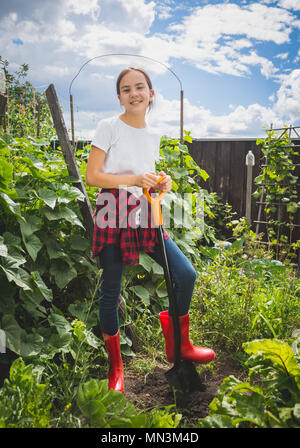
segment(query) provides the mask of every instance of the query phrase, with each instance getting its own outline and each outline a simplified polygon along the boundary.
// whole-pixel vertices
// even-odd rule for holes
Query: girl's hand
[[[154,186],[155,189],[161,191],[165,192],[169,192],[171,190],[172,186],[172,178],[168,175],[162,171],[159,173],[159,177],[161,176],[165,176],[165,178]]]
[[[152,187],[156,188],[158,182],[159,176],[157,176],[155,172],[146,172],[146,173],[139,175],[137,181],[137,186],[148,189]]]

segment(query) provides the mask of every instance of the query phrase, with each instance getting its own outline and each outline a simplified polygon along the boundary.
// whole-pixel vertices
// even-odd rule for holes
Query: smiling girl
[[[120,116],[104,119],[98,124],[92,144],[86,171],[86,181],[88,185],[101,188],[96,203],[93,257],[100,256],[100,265],[103,270],[99,292],[99,306],[100,326],[110,362],[108,388],[124,392],[124,381],[123,364],[120,351],[120,339],[118,315],[118,303],[124,266],[138,263],[139,252],[146,252],[162,266],[159,243],[151,217],[151,208],[147,202],[147,213],[143,220],[139,214],[139,205],[144,202],[143,188],[150,189],[150,193],[157,190],[167,192],[171,190],[173,180],[163,172],[155,173],[155,162],[159,157],[160,137],[146,124],[146,112],[153,107],[154,90],[148,74],[142,68],[130,67],[122,71],[119,75],[116,84],[117,96],[124,111]],[[199,363],[207,363],[213,360],[215,355],[212,349],[193,346],[189,339],[189,316],[188,312],[196,278],[196,272],[187,258],[164,230],[165,246],[174,286],[175,299],[177,303],[181,332],[181,357]],[[159,314],[165,340],[167,357],[170,363],[174,360],[173,327],[168,310]],[[108,220],[102,212],[107,210],[105,201],[109,203],[108,215],[120,219]],[[129,221],[129,214],[135,218]]]

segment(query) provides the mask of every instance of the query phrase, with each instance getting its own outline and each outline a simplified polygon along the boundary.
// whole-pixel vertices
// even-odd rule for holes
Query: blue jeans
[[[118,311],[118,302],[121,291],[121,284],[123,272],[123,264],[121,259],[120,248],[114,245],[107,245],[102,250],[100,255],[101,265],[103,269],[99,291],[99,303],[100,325],[101,331],[111,336],[116,334],[119,328]],[[196,278],[196,272],[188,259],[169,236],[165,243],[166,250],[170,272],[172,277],[174,289],[174,294],[177,306],[179,317],[188,313]],[[160,250],[160,246],[156,244],[154,252],[148,254],[157,262],[162,266],[162,260]]]

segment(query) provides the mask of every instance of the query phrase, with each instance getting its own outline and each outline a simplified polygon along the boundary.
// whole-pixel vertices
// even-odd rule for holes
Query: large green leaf
[[[71,246],[72,250],[84,251],[89,248],[90,244],[90,242],[83,236],[78,235],[74,235],[69,238],[70,248]]]
[[[0,238],[0,256],[6,257],[8,254],[8,252],[6,244],[4,244],[4,239],[1,235]]]
[[[82,201],[86,200],[82,192],[77,187],[70,185],[66,183],[52,183],[51,187],[55,190],[57,191],[57,199],[58,203],[68,203],[72,201],[78,200]]]
[[[42,350],[43,346],[43,344],[42,346],[43,340],[42,336],[41,336],[37,334],[27,334],[24,330],[21,334],[20,343],[20,355],[23,357],[31,356],[39,354]]]
[[[72,339],[72,335],[69,333],[61,333],[57,334],[52,334],[48,342],[48,352],[54,354],[58,352],[67,353],[70,351],[70,344]]]
[[[60,208],[56,207],[55,210],[50,209],[50,208],[45,207],[40,210],[41,214],[42,213],[46,216],[48,220],[52,221],[57,220],[65,220],[69,222],[74,225],[80,226],[80,227],[84,228],[83,224],[81,222],[74,211],[67,207],[62,207]]]
[[[188,176],[189,172],[190,171],[186,168],[182,167],[173,167],[172,170],[172,175],[173,175],[175,179],[179,179],[184,176]]]
[[[133,425],[138,422],[135,418],[137,414],[134,405],[125,399],[124,395],[120,392],[112,390],[107,391],[107,380],[100,380],[92,379],[80,385],[78,389],[77,399],[77,403],[81,411],[90,421],[93,427],[113,427],[117,428],[126,427],[134,427]],[[145,421],[144,418],[139,424]]]
[[[1,156],[0,165],[0,186],[1,188],[1,184],[6,188],[8,187],[13,177],[13,165],[6,160],[2,157]]]
[[[0,308],[0,312],[4,314],[14,314],[14,311],[17,305],[16,301],[14,299],[15,294],[17,289],[12,283],[8,282],[8,279],[2,273],[0,276],[0,289],[1,293]]]
[[[139,255],[139,264],[148,272],[150,272],[152,267],[152,265],[154,262],[154,261],[150,256],[145,253],[141,252]]]
[[[77,399],[77,403],[82,413],[90,419],[93,426],[97,426],[101,427],[101,424],[104,424],[104,419],[106,411],[106,405],[102,402],[104,398],[107,393],[107,381],[99,381],[95,379],[92,379],[84,384],[80,384],[78,391]]]
[[[24,222],[18,221],[20,222],[20,226],[21,232],[23,236],[29,236],[37,231],[41,229],[43,222],[42,224],[42,220],[40,217],[33,215],[27,214],[23,217],[27,220]]]
[[[8,195],[3,192],[0,192],[0,203],[1,201],[4,205],[9,211],[11,213],[22,220],[25,221],[22,215],[21,214],[20,205],[12,200]]]
[[[168,292],[167,291],[165,279],[163,279],[162,282],[160,282],[156,289],[156,294],[157,294],[159,298],[167,297],[168,296]]]
[[[255,340],[244,344],[243,346],[246,353],[255,355],[262,354],[266,358],[270,359],[274,365],[278,367],[286,374],[299,375],[300,373],[300,367],[297,363],[296,358],[291,346],[285,342],[281,340],[271,339],[261,339],[259,340]]]
[[[129,288],[131,290],[147,304],[149,305],[150,303],[150,295],[148,290],[142,286],[141,285],[137,285]]]
[[[0,328],[5,332],[7,349],[8,348],[15,353],[20,354],[20,348],[22,329],[19,325],[15,319],[13,315],[9,314],[10,315],[4,315],[2,318],[1,322],[1,326]]]
[[[213,415],[209,415],[206,417],[198,421],[198,427],[201,428],[234,428],[235,426],[232,417],[226,415],[214,414]]]
[[[24,248],[23,250],[22,245],[21,239],[20,237],[9,232],[5,232],[3,235],[4,241],[7,246],[9,246],[9,251],[10,255],[14,257],[15,257],[17,253],[19,255],[15,258],[19,258],[21,252],[25,253]],[[26,261],[26,259],[24,259],[24,264]],[[12,249],[16,249],[17,250],[12,250]]]
[[[72,328],[70,324],[67,319],[63,316],[59,314],[52,312],[48,318],[49,324],[55,327],[56,327],[58,333],[61,334],[67,333],[70,332]]]
[[[46,189],[40,189],[36,191],[34,191],[34,194],[40,199],[48,206],[52,209],[54,209],[57,201],[57,197],[56,193],[52,190],[48,189],[44,188]]]
[[[51,302],[53,298],[53,294],[51,289],[47,287],[42,278],[41,277],[40,273],[37,271],[35,271],[31,273],[31,277],[33,281],[34,284],[43,297],[49,302]]]
[[[64,253],[60,247],[58,243],[57,239],[50,235],[44,234],[41,237],[43,241],[46,246],[48,255],[50,259],[51,260],[55,258],[61,258]]]
[[[9,349],[20,356],[25,357],[35,355],[39,353],[42,349],[42,345],[43,339],[41,335],[35,334],[27,334],[25,330],[23,330],[12,315],[6,315],[2,317],[1,325],[1,329],[5,332],[6,338],[6,344]]]
[[[36,261],[37,256],[40,250],[42,249],[43,245],[41,241],[35,234],[25,235],[23,233],[23,238],[24,244],[29,254],[33,260],[34,261]]]
[[[41,305],[43,298],[39,291],[35,289],[34,288],[32,292],[28,292],[23,290],[20,290],[20,299],[22,300],[23,304],[22,303],[22,308],[26,310],[28,314],[29,315],[34,319],[45,318],[46,315],[47,317],[47,312],[45,307]]]
[[[251,386],[247,383],[241,383],[233,388],[233,390],[229,392],[228,401],[234,402],[235,408],[235,413],[237,417],[235,420],[236,424],[245,421],[250,422],[250,423],[259,427],[264,427],[266,424],[264,415],[264,411],[265,403],[263,390],[257,386],[255,387]]]
[[[59,288],[62,289],[72,280],[77,276],[77,272],[75,268],[74,268],[64,261],[60,259],[54,259],[51,264],[50,270],[50,274],[54,276],[55,280],[56,283]]]
[[[17,285],[25,290],[32,290],[30,275],[23,269],[19,267],[19,262],[15,258],[8,256],[1,261],[0,267],[4,272],[9,282],[13,282]]]
[[[160,275],[164,275],[164,271],[162,266],[153,260],[152,266],[152,270],[153,274]]]
[[[31,154],[27,153],[27,155],[22,157],[22,162],[24,162],[28,165],[27,166],[31,168],[34,175],[38,177],[40,177],[40,173],[39,175],[38,171],[47,171],[47,169],[44,165],[43,161],[40,159]]]

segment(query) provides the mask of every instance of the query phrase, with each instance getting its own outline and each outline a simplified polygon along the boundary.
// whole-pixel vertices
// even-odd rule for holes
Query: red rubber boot
[[[119,330],[116,334],[112,336],[102,333],[108,355],[110,365],[108,377],[108,389],[112,389],[116,391],[124,392],[123,364],[120,349],[120,335]]]
[[[189,337],[189,313],[183,316],[179,316],[179,321],[181,337],[181,359],[185,360],[189,360],[196,363],[201,363],[205,364],[210,362],[215,359],[215,354],[213,350],[209,348],[203,347],[196,347],[190,342]],[[165,345],[167,358],[169,362],[174,363],[174,334],[172,317],[169,317],[168,311],[164,311],[159,314],[160,319],[162,328],[163,334],[165,338]]]

